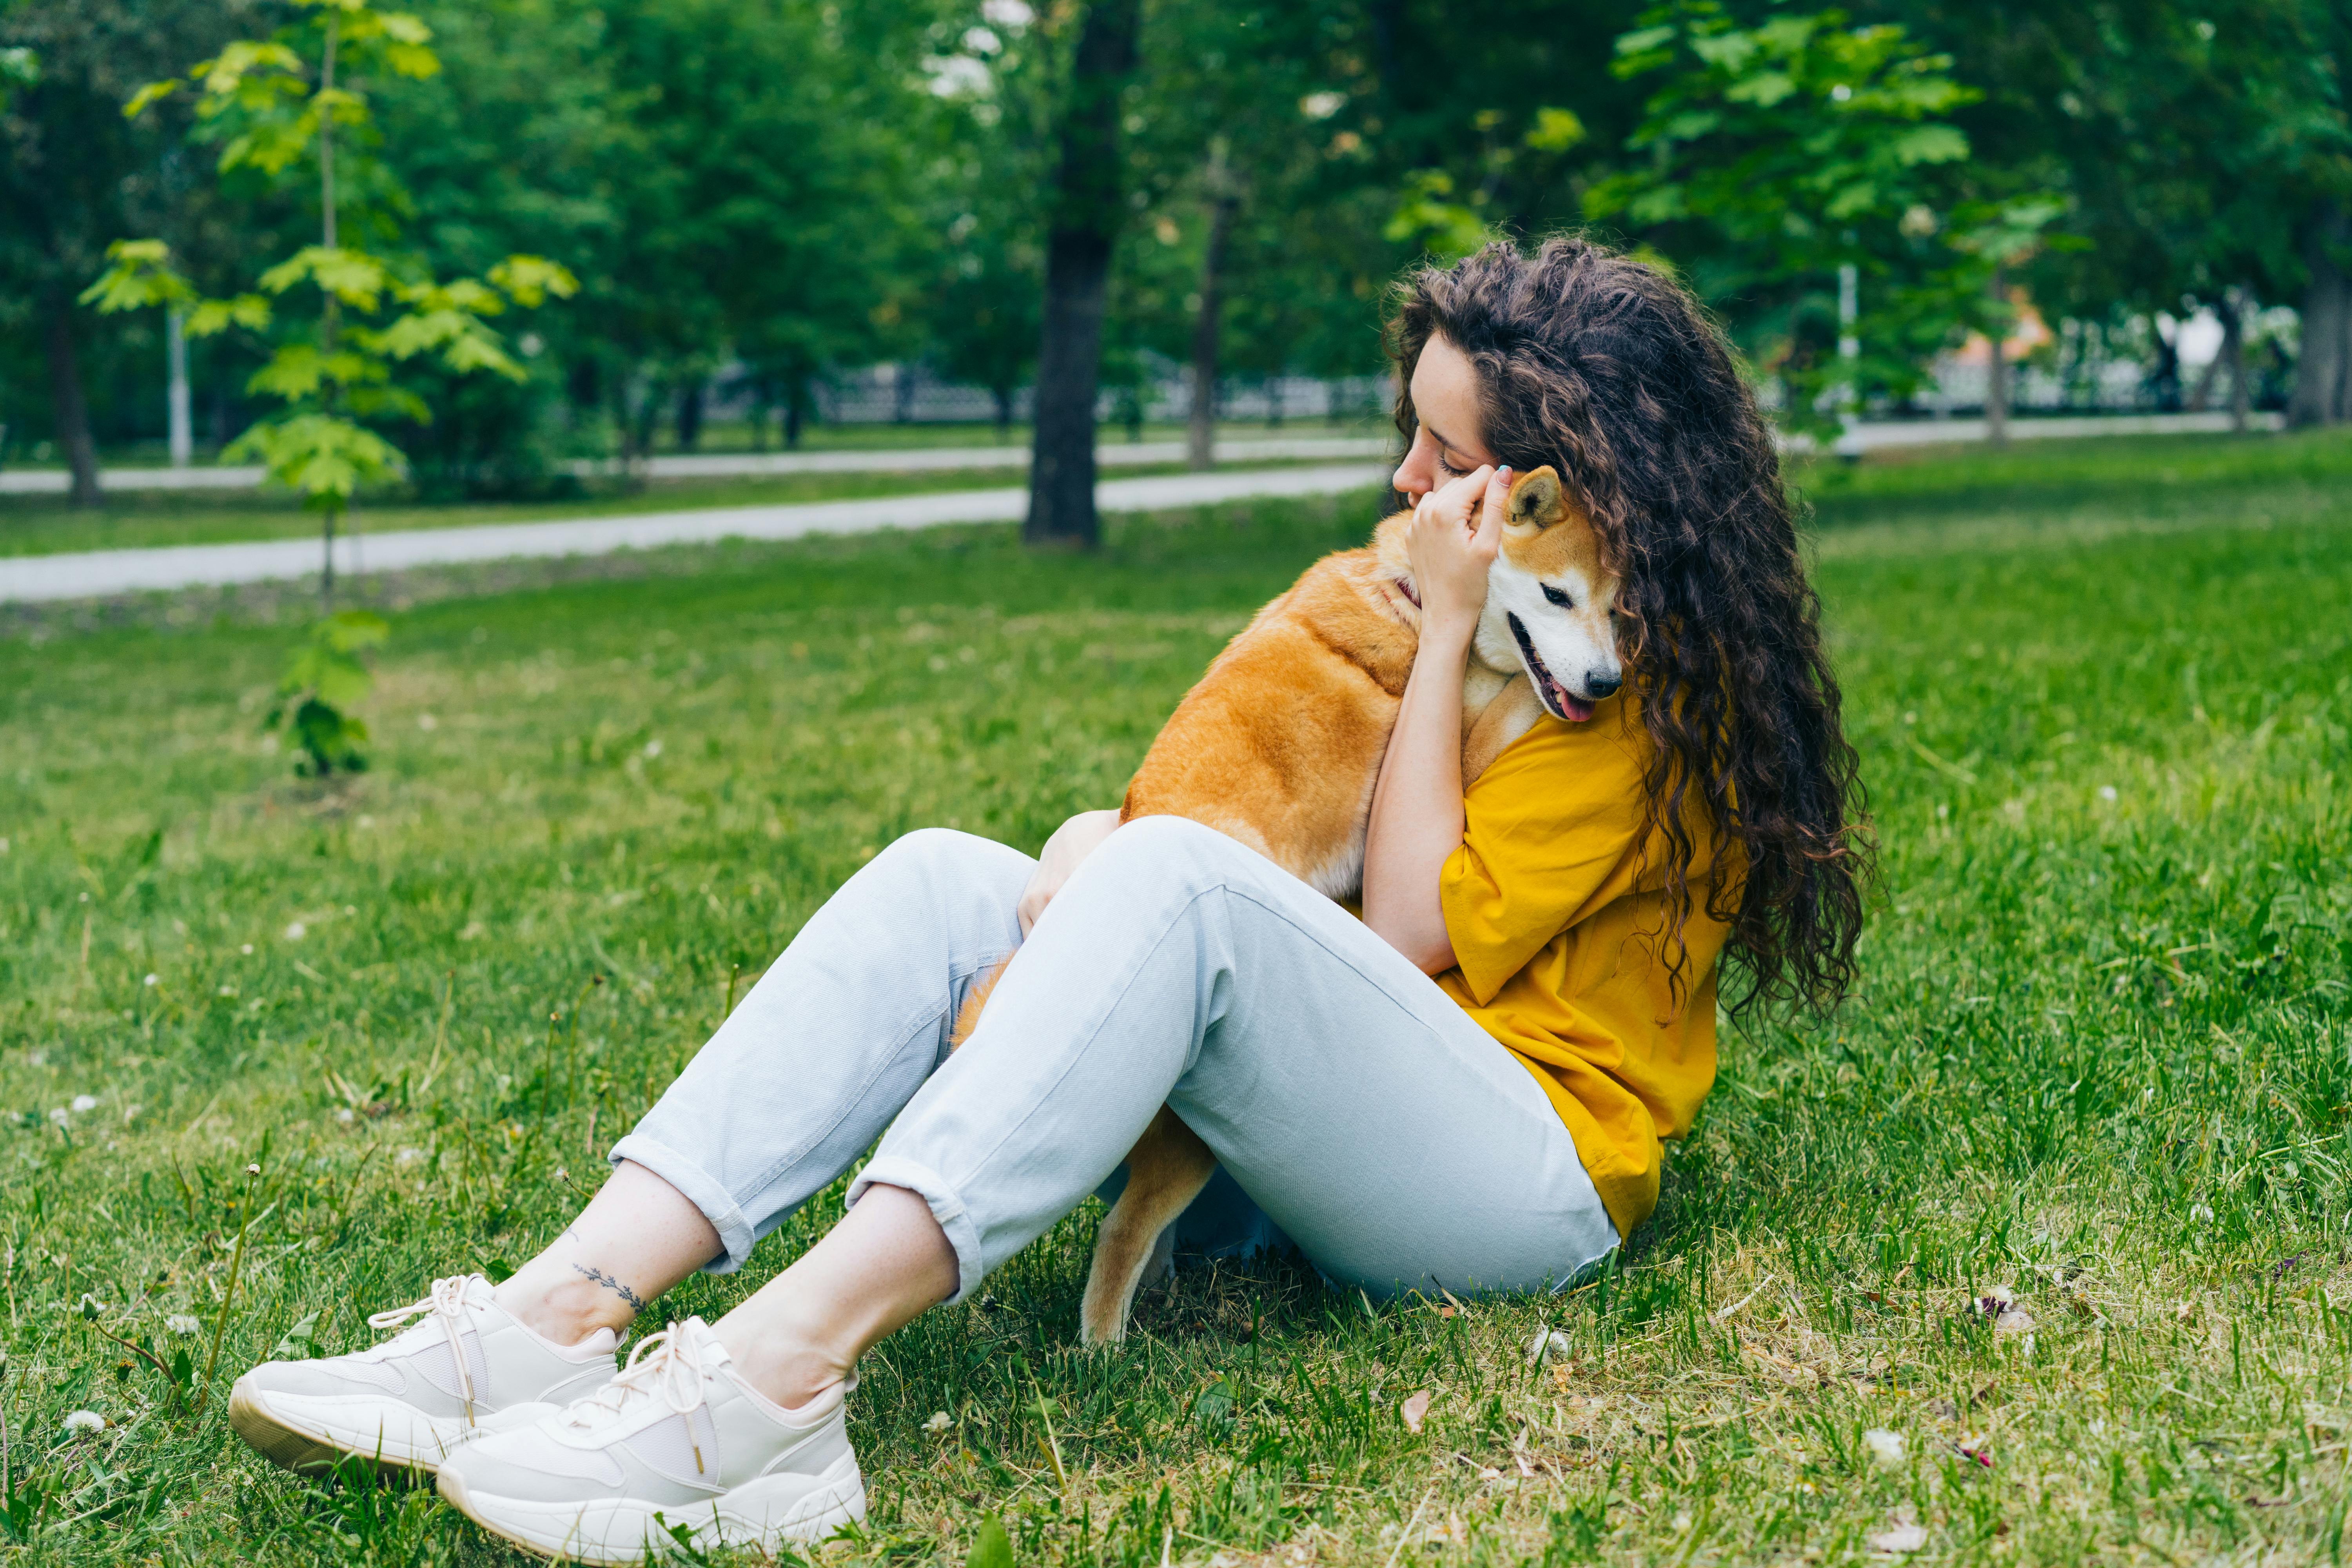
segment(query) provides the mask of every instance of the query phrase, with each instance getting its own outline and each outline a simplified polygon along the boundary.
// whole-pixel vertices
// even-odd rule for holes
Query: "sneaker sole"
[[[299,1396],[279,1395],[276,1405],[241,1379],[232,1388],[227,1412],[231,1426],[243,1440],[271,1463],[300,1474],[325,1471],[346,1458],[360,1458],[388,1470],[436,1471],[442,1458],[467,1435],[461,1421],[445,1425],[391,1401],[370,1405],[355,1399],[334,1402],[353,1410],[348,1417],[331,1416]],[[420,1427],[427,1440],[417,1441]]]
[[[783,1542],[820,1540],[866,1516],[866,1497],[854,1457],[846,1456],[814,1483],[797,1476],[755,1480],[708,1502],[680,1506],[619,1497],[559,1504],[470,1492],[456,1468],[441,1472],[436,1484],[441,1497],[485,1531],[550,1559],[614,1568],[645,1563],[673,1542],[672,1527],[689,1524],[695,1548],[753,1548],[770,1555]]]

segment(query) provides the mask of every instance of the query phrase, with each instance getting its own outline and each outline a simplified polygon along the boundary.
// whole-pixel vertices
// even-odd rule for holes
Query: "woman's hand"
[[[1488,572],[1498,551],[1511,470],[1484,466],[1425,495],[1418,503],[1407,532],[1406,549],[1423,608],[1423,638],[1451,642],[1457,637],[1465,643],[1482,611],[1486,595]]]
[[[1053,898],[1079,866],[1119,826],[1120,811],[1114,809],[1081,813],[1066,820],[1049,839],[1041,852],[1038,863],[1017,906],[1019,923],[1024,940]]]

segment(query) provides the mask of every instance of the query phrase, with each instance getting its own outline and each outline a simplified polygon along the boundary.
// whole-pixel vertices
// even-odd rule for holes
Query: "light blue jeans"
[[[928,829],[899,839],[857,873],[819,910],[612,1157],[637,1162],[669,1181],[705,1214],[725,1244],[714,1271],[739,1268],[757,1240],[881,1142],[849,1194],[883,1183],[922,1194],[958,1254],[958,1299],[1108,1181],[1163,1101],[1204,1139],[1224,1169],[1179,1224],[1179,1243],[1226,1251],[1291,1240],[1331,1279],[1371,1291],[1556,1289],[1616,1245],[1618,1237],[1560,1119],[1529,1072],[1412,965],[1344,910],[1254,851],[1191,821],[1161,817],[1122,826],[1079,867],[1023,943],[1014,910],[1035,862],[1005,846],[961,833]],[[1019,950],[971,1040],[950,1055],[947,1036],[971,981]]]

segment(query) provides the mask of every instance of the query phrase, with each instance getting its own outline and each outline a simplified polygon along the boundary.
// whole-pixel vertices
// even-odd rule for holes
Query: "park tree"
[[[1684,0],[1653,11],[1615,43],[1619,73],[1654,85],[1622,170],[1592,184],[1584,200],[1591,216],[1622,223],[1674,259],[1706,298],[1728,311],[1757,360],[1776,372],[1784,392],[1783,423],[1828,429],[1871,393],[1904,399],[1927,380],[1928,359],[1972,326],[2006,335],[2010,275],[2064,209],[2050,193],[1971,161],[1969,139],[1950,117],[1978,95],[1952,74],[1950,58],[1928,50],[1895,24],[1854,25],[1845,13],[1781,14],[1744,27],[1716,0]],[[1995,439],[2005,399],[1995,373]]]
[[[359,0],[299,0],[302,14],[265,39],[233,42],[187,72],[141,87],[121,111],[129,119],[189,89],[201,136],[219,148],[219,171],[300,179],[317,192],[320,238],[260,273],[251,291],[208,299],[174,267],[163,240],[119,240],[109,247],[110,268],[82,296],[106,313],[164,305],[185,312],[188,332],[199,338],[236,329],[268,336],[273,350],[249,387],[284,405],[233,442],[228,454],[259,459],[272,482],[296,492],[322,518],[321,630],[296,654],[278,710],[318,773],[362,765],[364,729],[334,697],[362,689],[344,668],[358,648],[381,640],[381,629],[333,612],[335,528],[361,486],[396,476],[401,457],[368,422],[392,418],[429,420],[432,412],[394,376],[400,363],[427,357],[459,374],[522,374],[486,318],[573,291],[573,279],[561,266],[532,256],[509,256],[482,279],[437,280],[421,268],[343,241],[342,209],[355,186],[357,216],[380,233],[391,233],[395,191],[372,153],[368,83],[385,75],[425,79],[439,70],[427,26],[410,14],[378,10]],[[280,301],[314,298],[313,311],[288,312]]]
[[[1095,411],[1099,386],[1104,318],[1113,253],[1126,219],[1121,142],[1121,103],[1138,65],[1140,0],[1088,0],[1079,16],[1064,90],[1056,110],[1056,146],[1045,223],[1045,261],[1028,511],[1023,534],[1029,542],[1091,546],[1099,540],[1100,523],[1096,505]]]
[[[2137,0],[2053,7],[2012,0],[1863,0],[1868,15],[1904,21],[1954,56],[1967,79],[1985,85],[1986,98],[1957,117],[1990,162],[2033,170],[2069,199],[2065,227],[2089,242],[2078,250],[2044,257],[2032,270],[2036,294],[2095,323],[2117,313],[2212,309],[2224,325],[2223,364],[2235,361],[2232,405],[2244,420],[2243,318],[2250,302],[2296,303],[2303,316],[2302,359],[2294,416],[2316,424],[2352,417],[2352,132],[2347,132],[2346,72],[2352,68],[2352,16],[2326,0]]]
[[[8,58],[9,100],[0,110],[0,322],[37,334],[47,384],[53,437],[70,470],[72,503],[89,507],[100,500],[99,468],[82,366],[88,325],[76,305],[80,289],[101,267],[109,242],[169,219],[165,175],[174,125],[126,122],[121,106],[142,83],[223,41],[241,7],[174,0],[23,0],[0,10],[0,56]]]

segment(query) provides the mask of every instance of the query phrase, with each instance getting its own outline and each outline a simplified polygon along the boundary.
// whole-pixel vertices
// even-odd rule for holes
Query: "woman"
[[[863,868],[821,910],[639,1126],[614,1149],[614,1174],[562,1237],[503,1284],[455,1277],[376,1325],[404,1331],[356,1356],[256,1367],[232,1400],[239,1431],[284,1464],[360,1452],[439,1468],[443,1493],[494,1532],[599,1561],[635,1562],[666,1520],[740,1545],[824,1534],[864,1510],[843,1413],[857,1355],[933,1304],[958,1300],[1103,1184],[1164,1100],[1203,1137],[1240,1191],[1186,1217],[1192,1240],[1215,1245],[1284,1233],[1332,1279],[1372,1291],[1556,1288],[1617,1245],[1656,1201],[1661,1140],[1684,1134],[1713,1079],[1717,955],[1735,952],[1749,1001],[1834,1002],[1848,986],[1858,921],[1857,787],[1769,431],[1697,304],[1661,273],[1586,242],[1556,238],[1532,258],[1503,245],[1406,283],[1394,334],[1406,454],[1393,482],[1416,503],[1409,547],[1424,614],[1421,643],[1371,805],[1360,921],[1234,842],[1186,821],[1087,813],[1062,826],[1035,861],[997,843],[940,830],[909,835]],[[1461,679],[1497,542],[1506,472],[1551,463],[1565,475],[1614,550],[1628,688],[1580,725],[1545,719],[1464,793],[1458,783]],[[879,1140],[835,1228],[719,1323],[677,1323],[611,1373],[617,1331],[692,1270],[738,1268],[756,1241]],[[971,1042],[950,1058],[945,1038],[969,983],[1021,947]]]

